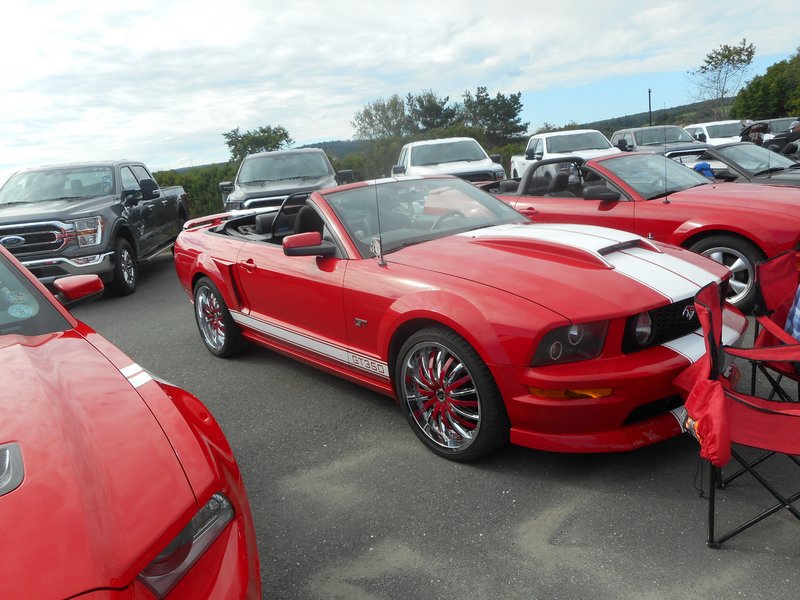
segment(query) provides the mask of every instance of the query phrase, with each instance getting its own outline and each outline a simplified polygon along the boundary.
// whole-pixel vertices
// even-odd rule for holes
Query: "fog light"
[[[637,343],[638,344],[643,347],[652,342],[654,335],[650,314],[645,312],[640,314],[635,318],[634,325],[634,337]]]

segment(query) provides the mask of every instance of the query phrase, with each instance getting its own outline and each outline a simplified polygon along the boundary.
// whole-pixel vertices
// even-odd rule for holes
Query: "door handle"
[[[240,266],[246,271],[251,273],[256,271],[256,266],[255,262],[253,258],[249,258],[239,262]]]
[[[519,212],[524,215],[529,217],[534,215],[538,213],[538,212],[535,208],[531,207],[527,207],[525,208],[519,209],[518,213]]]

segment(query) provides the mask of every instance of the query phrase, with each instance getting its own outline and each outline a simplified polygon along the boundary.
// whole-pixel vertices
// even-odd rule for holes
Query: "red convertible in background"
[[[215,355],[226,358],[239,351],[245,338],[396,398],[417,437],[437,454],[464,462],[484,455],[506,441],[539,449],[576,452],[628,450],[674,436],[681,431],[670,411],[681,403],[672,382],[675,376],[705,351],[693,308],[693,296],[707,281],[727,279],[730,271],[712,260],[622,231],[578,225],[535,225],[504,203],[464,181],[452,177],[406,178],[361,183],[287,198],[279,209],[217,215],[188,222],[175,245],[175,266],[181,283],[192,301],[203,344]],[[735,309],[727,309],[725,335],[727,343],[737,340],[747,322]]]
[[[750,184],[716,183],[686,167],[660,155],[647,153],[624,153],[584,161],[578,157],[555,159],[532,164],[519,181],[509,180],[493,185],[491,190],[516,209],[537,222],[571,222],[611,227],[632,232],[647,238],[680,246],[709,257],[729,267],[732,272],[728,301],[747,313],[755,301],[754,263],[788,250],[800,250],[800,188]],[[558,174],[554,177],[548,175],[553,169]]]
[[[4,391],[0,398],[0,598],[30,600],[77,597],[143,599],[260,598],[259,562],[250,508],[238,467],[220,427],[199,400],[184,390],[158,380],[58,304],[51,294],[0,245],[0,386]],[[57,280],[54,284],[65,303],[103,292],[103,285],[96,275],[78,275]]]

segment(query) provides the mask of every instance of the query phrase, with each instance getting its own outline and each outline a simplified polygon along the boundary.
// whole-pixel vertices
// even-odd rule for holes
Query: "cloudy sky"
[[[0,182],[17,168],[45,163],[127,157],[145,161],[155,170],[223,161],[230,157],[221,134],[238,127],[243,131],[266,125],[286,127],[297,145],[352,137],[352,117],[369,102],[396,94],[429,90],[458,102],[464,91],[485,85],[491,94],[522,92],[523,118],[533,130],[545,122],[558,125],[604,119],[647,110],[647,89],[652,89],[652,109],[681,105],[696,99],[687,71],[701,65],[707,53],[722,44],[737,44],[744,36],[757,47],[752,76],[797,52],[800,1],[771,0],[768,10],[754,9],[755,3],[735,0],[724,3],[671,0],[661,2],[561,0],[557,2],[531,1],[419,0],[357,2],[246,0],[140,1],[129,3],[89,0],[23,0],[0,22],[0,54],[4,58],[0,85]]]

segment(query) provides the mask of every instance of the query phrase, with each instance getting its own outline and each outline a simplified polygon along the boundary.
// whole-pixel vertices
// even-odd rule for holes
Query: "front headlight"
[[[84,247],[98,245],[102,242],[103,224],[103,219],[100,217],[87,217],[89,218],[78,219],[71,221],[75,228],[75,233],[79,247]]]
[[[495,179],[499,181],[500,180],[502,180],[506,178],[505,171],[499,171],[495,172]]]
[[[542,366],[597,358],[602,349],[608,327],[608,321],[599,321],[590,323],[574,324],[557,328],[547,333],[538,346],[531,366]]]
[[[137,577],[154,592],[158,598],[163,598],[188,571],[209,547],[234,517],[234,510],[229,500],[222,493],[217,493],[201,508],[190,522]]]

